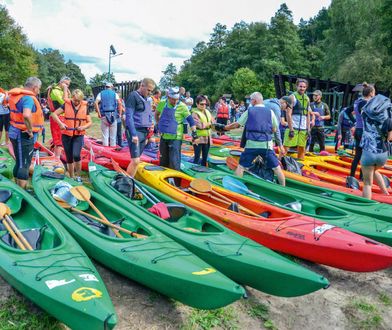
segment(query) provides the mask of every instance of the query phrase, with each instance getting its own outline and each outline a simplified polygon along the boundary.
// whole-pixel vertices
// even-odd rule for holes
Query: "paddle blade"
[[[231,157],[227,157],[226,160],[226,164],[231,170],[235,170],[238,166],[238,162],[235,158]]]
[[[8,205],[3,203],[0,203],[0,215],[2,218],[6,216],[4,215],[10,215],[11,213],[11,211]]]
[[[203,193],[207,193],[212,191],[212,187],[210,183],[206,180],[202,179],[195,179],[190,182],[190,187],[196,191]]]
[[[242,194],[248,194],[249,192],[249,190],[245,184],[237,179],[234,178],[230,176],[224,176],[222,180],[223,187],[234,192]]]
[[[91,194],[89,190],[86,187],[82,186],[75,186],[70,189],[71,194],[77,199],[82,201],[86,201],[88,202],[91,198]]]

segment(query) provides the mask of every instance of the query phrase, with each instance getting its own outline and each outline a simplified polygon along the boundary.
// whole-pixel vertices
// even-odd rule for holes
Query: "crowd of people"
[[[264,100],[259,90],[251,93],[248,108],[243,101],[239,102],[221,97],[211,111],[210,99],[205,95],[197,95],[195,101],[184,87],[169,87],[163,95],[151,78],[142,79],[138,89],[131,92],[125,101],[109,81],[93,101],[86,99],[82,91],[78,89],[70,91],[71,78],[65,76],[47,90],[45,103],[39,102],[36,96],[40,95],[41,81],[35,77],[28,78],[23,88],[14,88],[7,92],[0,88],[0,141],[5,130],[5,140],[2,145],[11,141],[16,157],[14,176],[20,186],[26,187],[34,142],[43,126],[45,112],[51,111],[49,117],[55,155],[59,158],[63,148],[66,158],[68,174],[77,181],[81,181],[81,155],[86,130],[92,125],[90,113],[93,104],[100,120],[103,146],[123,146],[123,129],[129,148],[131,161],[126,171],[134,177],[144,149],[154,133],[160,135],[159,149],[160,165],[179,170],[181,163],[181,150],[184,134],[190,135],[194,150],[194,163],[206,166],[212,137],[212,129],[219,134],[244,126],[241,144],[243,148],[236,174],[241,176],[244,170],[249,168],[257,157],[261,157],[266,169],[272,171],[281,185],[285,185],[285,178],[275,149],[277,147],[279,158],[294,148],[300,161],[304,159],[306,150],[313,152],[315,145],[319,145],[320,151],[325,151],[325,122],[331,118],[331,112],[327,104],[322,101],[322,92],[316,89],[312,94],[312,101],[307,94],[308,82],[303,79],[297,79],[295,92],[280,99],[273,98]],[[388,141],[392,140],[392,122],[389,108],[375,113],[370,104],[378,102],[373,85],[364,83],[362,94],[355,102],[353,107],[343,109],[338,117],[337,140],[346,147],[355,128],[355,156],[350,173],[353,177],[360,161],[364,183],[364,196],[370,198],[373,179],[378,183],[384,193],[388,193],[381,175],[375,170],[386,163]]]

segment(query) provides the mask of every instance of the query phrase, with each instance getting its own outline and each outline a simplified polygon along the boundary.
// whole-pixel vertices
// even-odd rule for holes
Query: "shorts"
[[[0,132],[4,131],[3,130],[3,129],[7,132],[9,131],[10,123],[10,115],[9,113],[7,114],[1,114],[0,117]]]
[[[287,147],[305,147],[307,142],[307,131],[305,130],[295,130],[294,128],[294,136],[293,138],[289,138],[289,130],[288,127],[285,131],[284,138],[284,146]]]
[[[51,115],[49,119],[50,123],[50,128],[52,136],[53,144],[55,146],[62,146],[62,134],[59,126],[55,120],[54,120]],[[64,121],[64,117],[63,116],[59,116],[59,118],[62,122]]]
[[[388,159],[388,152],[378,153],[373,153],[363,150],[360,162],[362,166],[376,166],[380,167],[385,165],[385,164]]]
[[[245,148],[240,157],[239,163],[242,167],[249,168],[252,164],[253,160],[258,156],[261,155],[266,165],[266,169],[273,169],[279,167],[279,161],[274,151],[269,149],[251,148]]]
[[[140,141],[136,144],[132,142],[132,137],[128,129],[126,129],[126,136],[131,156],[131,158],[139,158],[143,152],[146,145],[147,140],[147,136],[149,133],[149,129],[147,128],[139,128],[135,130],[139,140]]]

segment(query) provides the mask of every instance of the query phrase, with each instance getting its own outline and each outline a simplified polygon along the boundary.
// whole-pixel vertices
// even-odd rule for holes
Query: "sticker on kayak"
[[[313,229],[313,232],[320,235],[329,230],[335,227],[337,227],[329,224],[324,224],[320,226],[317,226],[317,227]]]
[[[194,272],[191,273],[194,275],[199,275],[197,276],[204,275],[205,275],[216,272],[216,270],[212,268],[205,268],[205,269],[200,271]]]
[[[67,281],[64,279],[61,280],[51,280],[45,281],[45,283],[48,287],[50,290],[56,287],[63,286],[69,284],[76,281],[74,279]]]
[[[97,166],[93,165],[88,167],[90,173],[91,172],[96,171],[96,167]]]
[[[73,292],[71,297],[72,299],[73,300],[77,302],[90,301],[88,300],[100,298],[102,297],[102,292],[96,289],[87,287],[82,287],[80,288],[79,288]]]
[[[91,281],[95,281],[98,282],[98,280],[95,275],[91,274],[80,274],[79,277],[83,279],[83,280],[87,282]]]

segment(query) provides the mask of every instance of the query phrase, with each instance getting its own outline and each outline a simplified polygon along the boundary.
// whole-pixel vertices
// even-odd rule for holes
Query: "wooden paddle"
[[[225,201],[230,204],[232,204],[236,202],[232,200],[216,191],[214,191],[212,186],[207,180],[201,179],[195,179],[190,182],[190,188],[197,193],[208,194],[208,193],[215,194],[215,196]],[[249,209],[238,204],[239,209],[249,214],[250,215],[257,217],[263,217]]]
[[[128,230],[119,226],[109,222],[109,223],[104,222],[101,218],[94,216],[88,213],[73,207],[70,205],[64,202],[58,201],[58,203],[61,207],[66,208],[90,218],[106,225],[112,228],[114,228],[120,231],[128,234],[132,236],[132,237],[141,238],[146,238],[147,236],[140,234],[137,233],[133,231]]]
[[[91,196],[90,192],[86,187],[82,186],[75,186],[70,189],[71,194],[77,199],[82,201],[86,201],[90,206],[99,216],[103,222],[105,224],[109,226],[110,228],[111,223],[102,213],[91,201]],[[111,228],[115,235],[119,238],[123,238],[123,237],[119,232],[119,230],[112,228]]]
[[[0,203],[0,215],[2,218],[2,222],[16,243],[21,250],[26,250],[26,248],[29,250],[33,250],[33,249],[30,244],[23,235],[17,227],[10,216],[11,212],[10,208],[6,204],[2,203]]]

